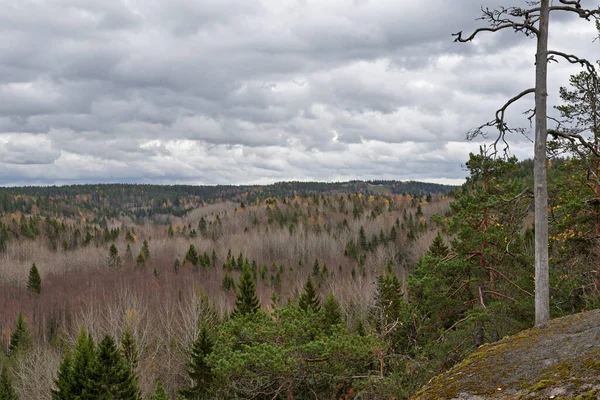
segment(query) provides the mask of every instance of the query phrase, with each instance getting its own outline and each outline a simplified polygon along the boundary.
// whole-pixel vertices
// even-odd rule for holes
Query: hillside
[[[445,373],[433,379],[411,399],[415,400],[446,399],[478,400],[491,399],[572,399],[587,400],[596,399],[600,391],[600,309],[552,320],[547,327],[529,329],[495,343],[483,346],[461,363]]]

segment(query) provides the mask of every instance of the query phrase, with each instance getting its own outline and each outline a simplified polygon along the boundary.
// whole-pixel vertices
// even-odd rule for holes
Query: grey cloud
[[[0,184],[98,181],[228,183],[259,182],[287,179],[418,179],[461,179],[465,174],[460,166],[477,143],[463,143],[465,131],[490,119],[505,99],[533,83],[533,41],[510,33],[485,36],[469,44],[452,43],[451,33],[463,29],[468,32],[478,26],[479,6],[488,0],[432,0],[425,14],[421,2],[385,0],[296,1],[182,0],[109,0],[101,2],[84,0],[32,1],[11,2],[0,15],[0,79]],[[593,29],[570,17],[554,21],[563,34],[552,37],[552,45],[594,57]],[[555,93],[574,67],[552,66],[551,87]],[[530,107],[526,100],[509,113],[511,123],[524,124],[521,112]],[[502,3],[516,6],[522,1],[508,0]],[[514,142],[527,148],[521,137]],[[33,138],[44,145],[29,145]]]

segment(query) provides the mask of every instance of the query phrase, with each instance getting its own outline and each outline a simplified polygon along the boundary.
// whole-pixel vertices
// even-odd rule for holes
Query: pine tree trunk
[[[548,236],[548,207],[546,146],[547,142],[547,73],[549,13],[549,0],[541,0],[539,30],[537,43],[536,66],[535,106],[536,114],[535,122],[536,128],[535,135],[534,158],[535,236],[535,314],[536,326],[544,326],[550,319],[549,304]]]

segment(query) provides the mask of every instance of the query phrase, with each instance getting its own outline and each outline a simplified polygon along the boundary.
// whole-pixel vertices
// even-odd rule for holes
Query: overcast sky
[[[471,44],[454,44],[451,33],[480,26],[480,5],[525,4],[514,0],[292,0],[0,0],[0,185],[124,182],[212,184],[268,183],[285,180],[408,179],[457,183],[465,176],[462,165],[481,143],[466,143],[465,131],[489,120],[506,99],[533,85],[535,41],[512,33],[486,35]],[[551,22],[551,48],[580,55],[593,60],[600,58],[600,43],[593,42],[595,27],[573,16],[554,16]],[[556,104],[558,89],[578,67],[552,64],[550,76],[550,104]],[[525,138],[513,138],[512,152],[521,158],[532,154],[532,146]],[[524,124],[519,114],[532,106],[532,97],[514,106],[513,121]],[[597,7],[599,0],[583,0],[584,6]]]

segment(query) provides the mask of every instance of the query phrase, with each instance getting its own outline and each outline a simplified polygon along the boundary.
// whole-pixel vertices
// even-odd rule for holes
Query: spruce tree
[[[260,303],[257,297],[255,281],[251,269],[246,265],[242,270],[242,271],[238,285],[237,295],[235,303],[235,308],[232,315],[233,316],[243,315],[255,313],[260,309]]]
[[[174,265],[174,272],[177,274],[181,268],[181,261],[180,263],[179,258],[176,258]]]
[[[74,352],[72,363],[72,378],[71,393],[78,399],[93,399],[99,397],[98,374],[98,363],[95,346],[92,337],[82,328],[78,336]]]
[[[51,389],[51,396],[53,400],[75,400],[72,364],[72,357],[69,350],[65,355],[59,367],[57,378],[55,381],[55,385],[56,389]]]
[[[203,326],[198,335],[192,347],[190,360],[187,366],[186,371],[189,376],[191,383],[189,386],[181,391],[181,395],[190,400],[195,399],[205,399],[209,398],[211,384],[213,379],[213,375],[210,366],[207,365],[206,358],[212,351],[214,344],[207,329]]]
[[[130,373],[135,380],[137,380],[138,356],[139,358],[137,344],[134,336],[128,324],[125,328],[121,337],[121,353],[129,369]]]
[[[111,399],[139,399],[140,397],[136,382],[125,359],[121,355],[113,337],[106,334],[98,346],[97,363],[97,374],[98,378],[97,382],[102,398]]]
[[[151,397],[151,400],[169,400],[168,394],[162,386],[160,381],[156,381],[156,385],[155,390]]]
[[[0,376],[0,400],[19,400],[16,392],[12,385],[11,379],[10,378],[6,367],[3,367]]]
[[[42,293],[41,292],[41,283],[42,285],[41,279],[38,268],[37,267],[35,263],[33,263],[31,268],[30,268],[27,285],[27,288],[32,291],[38,294]]]
[[[190,245],[184,259],[184,262],[190,262],[193,266],[197,266],[199,259],[198,253],[196,248],[194,244],[190,244]]]
[[[10,343],[8,349],[8,353],[11,357],[16,356],[20,353],[27,351],[31,347],[32,343],[31,335],[30,330],[21,313],[19,313],[15,329],[10,338]]]
[[[115,244],[114,243],[110,246],[109,250],[109,254],[108,263],[109,267],[116,268],[118,268],[122,266],[121,258],[118,254],[118,250]]]
[[[144,255],[143,251],[140,251],[136,260],[136,267],[139,268],[145,268],[146,266],[146,259],[144,256]]]
[[[320,268],[318,260],[319,259],[315,259],[313,266],[313,270],[312,272],[315,277],[319,276],[320,272]]]
[[[319,299],[312,281],[310,277],[308,277],[304,287],[304,290],[299,299],[299,307],[305,311],[311,310],[316,313],[320,310],[320,301]]]
[[[442,258],[446,257],[449,253],[449,249],[441,235],[441,232],[438,232],[427,252],[428,255],[435,258]]]
[[[145,241],[144,239],[141,251],[143,255],[145,260],[149,260],[150,258],[150,254],[149,245],[146,239]]]
[[[325,325],[328,326],[339,324],[342,322],[342,317],[339,303],[331,291],[326,298],[323,307],[323,317]]]

